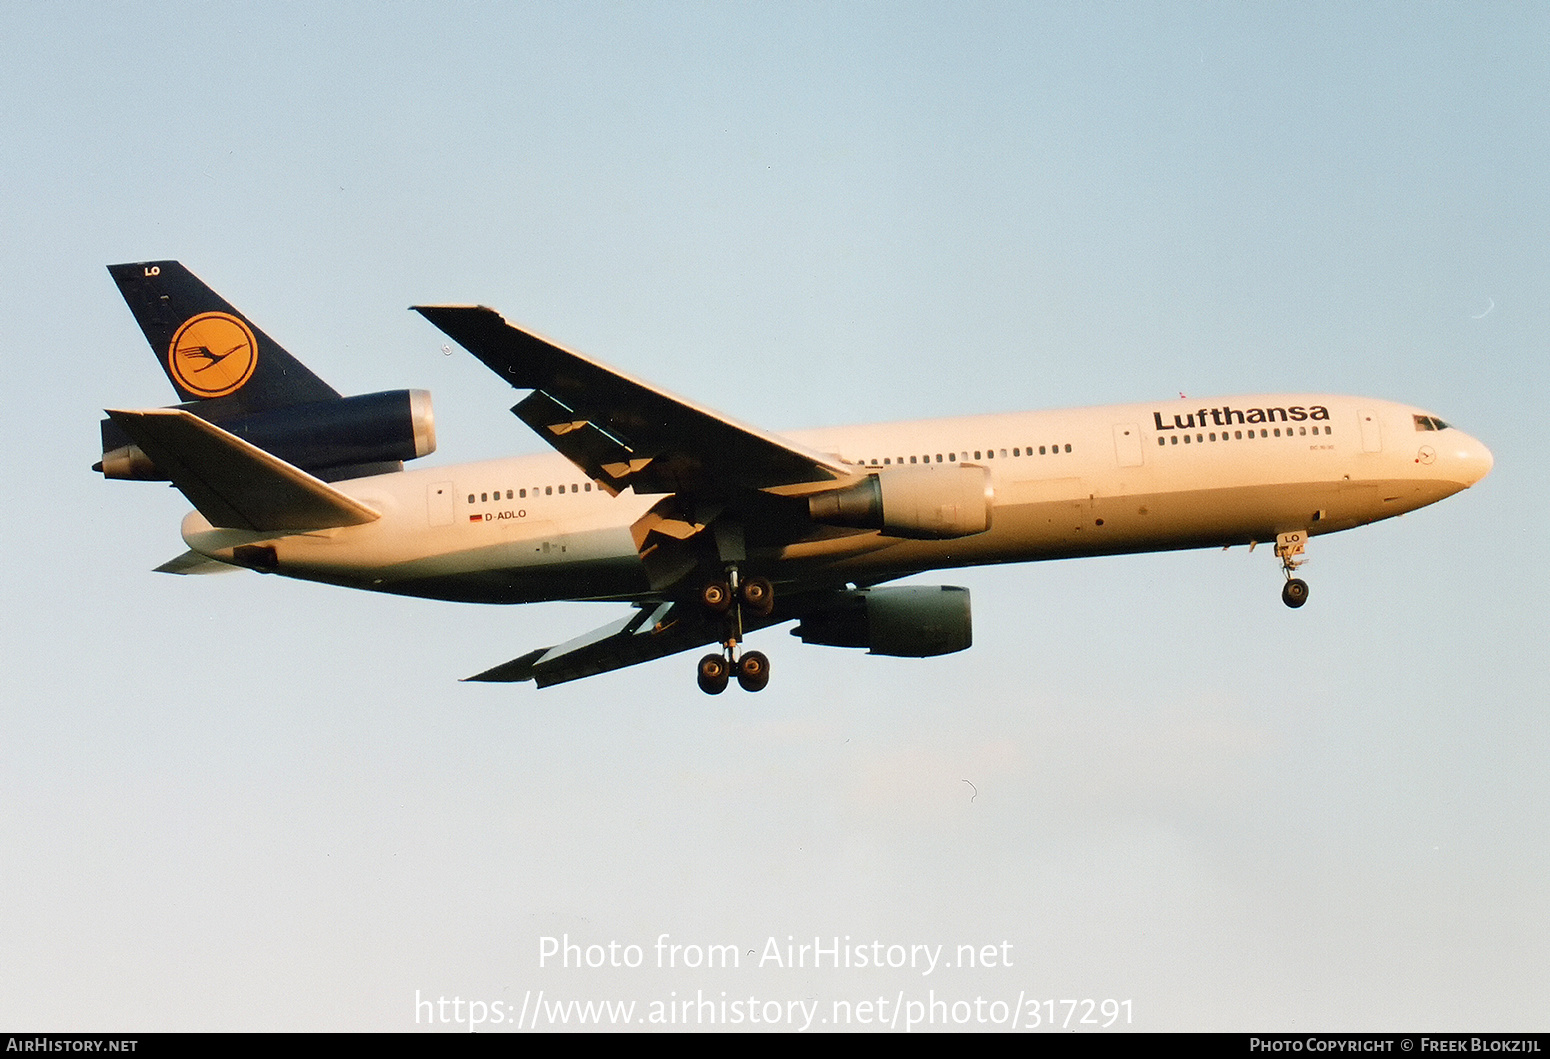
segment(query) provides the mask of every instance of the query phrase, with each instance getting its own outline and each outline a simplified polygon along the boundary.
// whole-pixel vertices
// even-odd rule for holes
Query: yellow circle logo
[[[257,360],[257,342],[251,329],[238,318],[224,312],[211,312],[198,315],[186,321],[174,335],[168,354],[169,370],[178,384],[200,398],[221,397],[235,392],[252,376]]]

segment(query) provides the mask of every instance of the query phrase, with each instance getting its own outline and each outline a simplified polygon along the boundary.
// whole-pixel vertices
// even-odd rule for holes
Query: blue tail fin
[[[322,480],[335,481],[401,470],[403,462],[435,451],[434,421],[429,394],[419,390],[396,390],[344,398],[176,260],[109,265],[108,269],[182,403],[177,407]],[[166,480],[172,475],[127,433],[122,417],[102,420],[102,460],[93,469],[116,479]]]
[[[188,402],[217,401],[220,412],[204,418],[219,418],[338,398],[339,394],[177,261],[116,264],[107,267],[181,400]]]

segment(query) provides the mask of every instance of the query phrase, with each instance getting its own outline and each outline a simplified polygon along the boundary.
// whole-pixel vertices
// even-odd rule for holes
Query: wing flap
[[[214,526],[249,530],[293,532],[369,523],[381,515],[375,510],[281,459],[186,411],[174,408],[139,411],[107,410],[109,414]]]
[[[628,485],[631,475],[643,469],[651,460],[637,457],[634,451],[607,432],[542,391],[535,392],[512,408],[512,412],[585,473],[616,494]]]

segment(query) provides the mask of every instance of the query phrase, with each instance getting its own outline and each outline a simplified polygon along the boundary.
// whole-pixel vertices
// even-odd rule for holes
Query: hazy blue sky
[[[1550,1022],[1550,816],[1545,557],[1546,322],[1550,314],[1550,9],[1542,4],[187,4],[13,4],[0,65],[0,233],[12,256],[0,297],[9,481],[3,526],[3,726],[0,730],[0,1025],[14,1029],[414,1029],[416,998],[595,1000],[737,999],[847,1001],[1127,999],[1138,1029],[1542,1029]],[[458,684],[457,679],[609,618],[595,605],[483,608],[371,596],[248,574],[182,579],[150,572],[182,549],[176,491],[92,475],[101,408],[167,405],[174,398],[103,265],[178,257],[343,392],[418,386],[435,392],[441,464],[538,449],[502,383],[405,307],[432,301],[480,302],[602,360],[767,429],[1278,389],[1359,393],[1426,406],[1493,447],[1492,477],[1436,507],[1310,545],[1310,605],[1288,612],[1268,548],[1092,560],[943,574],[974,591],[976,647],[936,661],[881,659],[762,633],[775,681],[762,695],[701,696],[685,656],[555,689]],[[759,968],[768,938],[1008,948],[1011,967],[965,971]],[[541,938],[652,947],[664,932],[672,943],[737,945],[744,964],[727,971],[540,968]]]

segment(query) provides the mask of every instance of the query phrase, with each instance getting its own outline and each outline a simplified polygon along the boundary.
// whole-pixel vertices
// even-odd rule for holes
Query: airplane
[[[1303,607],[1310,589],[1299,576],[1308,538],[1368,524],[1432,504],[1483,479],[1494,463],[1486,446],[1426,410],[1384,400],[1313,393],[1246,395],[772,433],[731,419],[512,325],[490,307],[449,305],[411,307],[525,396],[510,410],[555,450],[550,453],[406,471],[404,463],[435,451],[431,395],[418,389],[343,397],[175,260],[109,265],[109,271],[182,402],[165,408],[107,411],[99,470],[106,478],[171,481],[194,506],[180,527],[188,551],[156,569],[193,575],[239,568],[377,592],[495,605],[566,600],[625,603],[625,616],[565,643],[536,649],[465,679],[549,686],[708,646],[696,674],[702,691],[763,690],[771,676],[768,656],[742,647],[747,634],[791,622],[800,641],[922,658],[966,650],[973,640],[969,593],[964,587],[893,583],[927,571],[1005,563],[1274,542],[1287,607]]]

